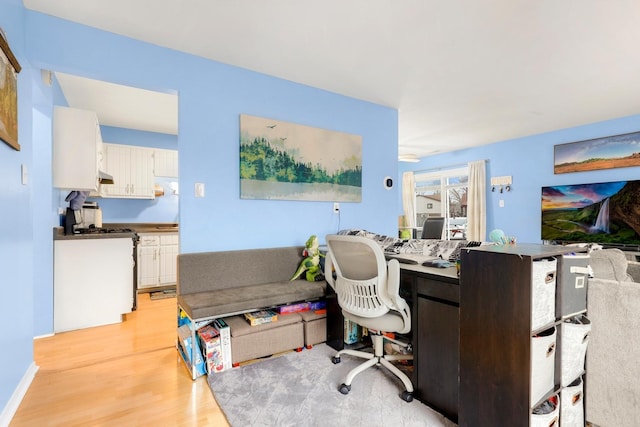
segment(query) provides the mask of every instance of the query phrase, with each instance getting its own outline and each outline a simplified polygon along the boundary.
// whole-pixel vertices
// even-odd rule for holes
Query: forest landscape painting
[[[618,181],[614,182],[568,185],[542,187],[542,228],[541,236],[543,240],[562,242],[593,242],[608,245],[635,245],[640,244],[640,181]]]
[[[640,132],[635,132],[583,141],[556,145],[554,147],[554,173],[557,174],[624,167],[640,166]]]
[[[242,114],[240,118],[240,190],[242,199],[327,201],[360,202],[362,182],[362,136]]]

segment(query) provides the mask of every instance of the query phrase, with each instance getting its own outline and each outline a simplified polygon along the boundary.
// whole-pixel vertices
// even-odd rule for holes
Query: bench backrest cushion
[[[283,247],[279,248],[256,249],[178,254],[178,279],[177,292],[181,295],[267,283],[288,281],[296,271],[302,258],[303,247]]]

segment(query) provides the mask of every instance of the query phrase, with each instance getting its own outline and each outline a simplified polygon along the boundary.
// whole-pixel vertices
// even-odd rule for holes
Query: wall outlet
[[[340,208],[339,203],[335,202],[333,205],[333,211],[334,213],[338,213],[340,212]]]

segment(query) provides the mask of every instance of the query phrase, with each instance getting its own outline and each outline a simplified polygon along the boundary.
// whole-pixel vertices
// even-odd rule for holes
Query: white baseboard
[[[0,427],[8,427],[20,404],[31,384],[39,368],[33,361],[23,376],[20,382],[14,391],[10,399],[0,414]]]
[[[47,333],[49,334],[39,335],[34,337],[34,340],[37,339],[45,338],[54,336],[56,334],[52,333]]]

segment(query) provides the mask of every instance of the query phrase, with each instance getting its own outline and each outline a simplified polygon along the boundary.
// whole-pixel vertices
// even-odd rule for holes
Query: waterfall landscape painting
[[[569,185],[550,186],[542,188],[542,239],[557,242],[593,242],[608,245],[635,245],[640,244],[640,181],[619,181],[615,182]]]
[[[361,136],[247,115],[240,115],[240,186],[241,198],[246,199],[328,201],[360,202],[362,182],[362,140]]]

